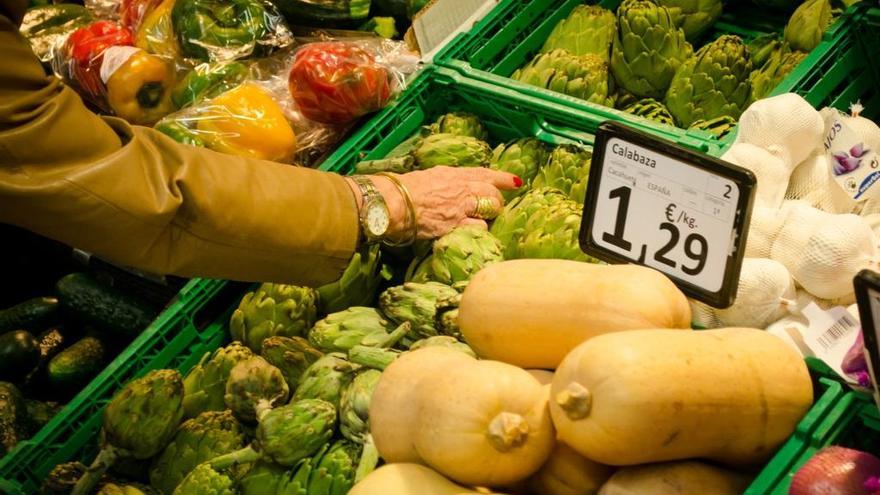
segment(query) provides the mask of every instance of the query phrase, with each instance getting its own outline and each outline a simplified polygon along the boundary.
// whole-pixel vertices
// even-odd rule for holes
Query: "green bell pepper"
[[[220,58],[238,58],[249,55],[260,48],[259,43],[270,31],[270,25],[273,21],[260,0],[177,0],[172,10],[172,24],[181,46],[181,50],[185,56],[205,61]],[[233,57],[217,57],[215,53],[232,52]]]
[[[171,99],[177,108],[183,108],[194,104],[202,100],[216,96],[242,82],[247,76],[249,72],[248,67],[238,62],[229,62],[214,64],[202,64],[192,69],[184,78],[179,81],[172,91]]]
[[[33,7],[27,10],[20,28],[21,33],[27,38],[34,52],[42,62],[50,62],[52,55],[52,49],[59,38],[92,22],[92,15],[84,6],[75,4],[59,4]]]
[[[184,144],[201,147],[206,147],[205,142],[198,136],[196,132],[188,128],[179,122],[172,119],[166,119],[157,123],[154,128],[178,142]]]

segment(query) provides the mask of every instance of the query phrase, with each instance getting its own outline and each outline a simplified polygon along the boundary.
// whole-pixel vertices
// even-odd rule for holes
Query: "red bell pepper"
[[[97,21],[85,27],[78,29],[70,34],[65,45],[65,53],[67,61],[70,66],[70,74],[77,83],[91,96],[100,96],[104,89],[104,84],[101,79],[100,72],[105,50],[113,46],[133,46],[133,37],[129,30],[113,22],[107,21]]]
[[[119,5],[119,12],[120,22],[125,28],[129,29],[132,33],[136,33],[144,18],[149,14],[160,4],[162,0],[122,0]]]
[[[387,68],[377,63],[374,57],[367,51],[350,42],[320,42],[306,45],[296,53],[289,77],[289,90],[303,115],[310,120],[330,124],[342,124],[383,107],[392,95],[396,80]]]

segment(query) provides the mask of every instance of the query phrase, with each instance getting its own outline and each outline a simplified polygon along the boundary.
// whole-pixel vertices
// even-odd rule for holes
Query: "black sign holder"
[[[880,303],[880,274],[870,270],[864,269],[857,274],[853,281],[863,337],[868,371],[871,377],[874,391],[873,395],[876,403],[880,406],[880,390],[878,390],[878,377],[880,377],[880,339],[877,321],[872,309],[872,297],[877,298]]]

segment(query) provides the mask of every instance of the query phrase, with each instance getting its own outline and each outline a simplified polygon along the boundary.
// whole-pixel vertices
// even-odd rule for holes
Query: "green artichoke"
[[[540,170],[533,183],[533,188],[553,187],[567,194],[569,198],[581,204],[584,202],[592,155],[591,151],[576,145],[568,144],[558,145],[552,152],[547,165]]]
[[[355,473],[358,463],[359,447],[345,440],[336,440],[322,456],[313,458],[314,464],[308,478],[308,486],[305,492],[309,495],[346,495],[355,483]]]
[[[465,112],[452,112],[440,116],[431,128],[434,133],[442,133],[455,135],[472,137],[482,141],[488,140],[488,132],[485,127],[477,116],[473,114]]]
[[[750,76],[751,91],[749,100],[749,104],[770,95],[779,84],[809,55],[801,51],[779,50],[772,54],[762,68],[754,70]]]
[[[637,101],[623,109],[624,112],[639,116],[662,124],[673,126],[675,125],[674,119],[664,104],[651,98]]]
[[[578,56],[590,54],[600,56],[607,64],[610,56],[610,48],[617,29],[617,21],[613,12],[595,5],[577,5],[566,18],[558,22],[545,42],[540,51],[546,53],[559,49],[567,50],[570,54]]]
[[[232,368],[237,364],[254,356],[251,350],[238,342],[233,342],[227,346],[219,349],[212,354],[206,353],[200,362],[189,372],[184,380],[185,397],[183,403],[186,417],[193,418],[206,411],[218,411],[226,408],[224,398],[227,379]]]
[[[262,341],[266,338],[277,335],[288,336],[304,336],[307,330],[312,327],[317,317],[316,299],[317,295],[314,289],[280,284],[264,283],[255,291],[246,294],[233,314],[230,321],[230,332],[233,339],[241,341],[256,353],[260,352]]]
[[[340,402],[339,416],[340,424],[340,431],[345,438],[362,445],[366,440],[366,436],[369,432],[369,409],[371,397],[381,375],[381,371],[373,369],[369,369],[359,372],[352,382],[343,392]]]
[[[296,385],[305,369],[322,357],[323,353],[312,347],[307,340],[301,337],[289,337],[275,336],[264,340],[261,355],[270,364],[280,370],[288,387]]]
[[[215,469],[222,470],[233,465],[255,462],[262,459],[269,460],[284,467],[292,467],[303,459],[315,453],[333,437],[336,421],[336,408],[328,402],[318,399],[304,399],[268,411],[260,419],[256,432],[255,444],[240,450],[214,458],[208,464]]]
[[[359,368],[347,360],[345,354],[337,353],[331,353],[324,356],[309,367],[301,377],[293,397],[293,402],[309,399],[321,399],[328,402],[338,409],[342,393],[354,378]]]
[[[392,276],[389,266],[382,262],[381,248],[377,243],[363,248],[356,252],[338,281],[319,287],[317,291],[319,296],[318,305],[323,314],[337,313],[353,306],[372,306],[375,300],[378,287],[383,280],[390,280]]]
[[[524,193],[530,186],[539,169],[545,165],[549,156],[549,150],[547,146],[536,138],[521,138],[504,144],[498,145],[493,151],[490,168],[514,174],[521,178],[523,182],[523,186],[513,191],[503,191],[506,202]]]
[[[528,63],[513,73],[510,78],[518,81],[602,105],[614,106],[614,90],[613,81],[610,77],[607,62],[599,55],[592,54],[580,55],[573,55],[565,50],[560,49],[545,53],[539,53]]]
[[[631,93],[642,98],[663,98],[676,72],[683,63],[692,56],[692,47],[687,41],[683,30],[677,27],[668,9],[649,0],[624,0],[617,11],[618,29],[612,45],[611,70],[617,83]]]
[[[461,299],[461,294],[444,297],[438,299],[435,305],[435,310],[434,325],[437,331],[443,335],[437,337],[447,336],[456,339],[463,339],[458,323],[459,306]],[[414,349],[411,344],[410,349]]]
[[[154,492],[147,487],[136,486],[132,484],[120,485],[113,483],[106,483],[97,491],[96,495],[147,495],[147,493],[152,494]],[[141,489],[146,488],[147,492],[146,492]]]
[[[128,383],[116,394],[104,410],[102,423],[103,427],[102,448],[86,473],[81,477],[72,491],[72,495],[83,495],[91,493],[105,471],[120,457],[126,457],[142,460],[147,459],[159,453],[173,437],[184,416],[183,402],[184,390],[182,376],[175,370],[162,369],[150,371],[145,375]]]
[[[56,465],[46,476],[42,483],[40,495],[65,495],[70,494],[77,482],[83,475],[89,467],[78,461],[74,461]],[[106,481],[106,477],[99,480],[99,483]]]
[[[782,51],[789,52],[790,48],[780,37],[777,33],[772,33],[759,36],[750,41],[747,46],[753,64],[754,70],[761,70],[769,60],[773,54]]]
[[[285,485],[292,474],[287,468],[278,465],[265,459],[261,459],[255,463],[251,469],[243,476],[239,483],[239,489],[242,495],[281,495],[285,493],[282,489]]]
[[[240,420],[247,423],[256,421],[267,411],[272,408],[285,403],[289,396],[289,388],[280,370],[259,356],[255,356],[238,364],[231,370],[226,385],[224,400],[227,406],[236,416]]]
[[[444,335],[445,336],[436,336],[420,340],[412,344],[409,349],[413,351],[426,347],[437,346],[450,348],[464,353],[472,357],[477,358],[476,353],[465,343],[453,337]]]
[[[328,315],[325,319],[318,321],[309,333],[309,342],[322,352],[346,352],[355,345],[364,345],[378,347],[390,347],[404,336],[407,329],[395,330],[396,325],[383,317],[376,309],[367,307],[351,307],[344,311]]]
[[[368,369],[383,370],[401,355],[401,351],[363,346],[354,346],[348,353],[348,360],[352,363]]]
[[[725,115],[709,120],[700,120],[696,121],[691,125],[690,129],[702,130],[712,134],[719,139],[723,138],[735,128],[737,121],[729,116]]]
[[[503,243],[505,259],[539,258],[564,259],[583,261],[592,260],[580,250],[578,236],[581,222],[582,208],[574,201],[570,200],[564,192],[554,188],[541,187],[530,191],[507,205],[499,217],[495,219],[490,231]]]
[[[750,93],[749,77],[752,70],[752,65],[747,47],[738,36],[725,35],[701,48],[694,57],[683,64],[673,79],[666,97],[666,105],[680,127],[689,128],[695,121],[712,119],[726,115],[738,120],[747,105]]]
[[[153,462],[149,475],[151,486],[163,493],[170,494],[189,472],[202,463],[222,455],[241,449],[247,444],[245,434],[238,422],[230,411],[207,411],[197,417],[186,421],[179,427],[173,439]]]
[[[821,41],[824,33],[833,21],[832,8],[830,0],[806,0],[794,12],[784,30],[784,39],[793,49],[808,52],[812,51]]]
[[[236,492],[233,480],[228,476],[215,470],[208,464],[201,464],[192,470],[182,481],[173,492],[173,495],[235,495]]]
[[[715,23],[722,13],[722,0],[658,0],[658,4],[667,8],[676,26],[683,30],[687,40],[692,42],[699,38],[703,33]]]
[[[475,226],[459,226],[434,242],[430,262],[430,273],[429,278],[434,281],[449,285],[467,281],[480,270],[486,266],[503,260],[500,242],[485,229]]]
[[[486,142],[470,136],[459,136],[447,133],[440,133],[425,137],[421,143],[412,153],[418,168],[423,170],[432,168],[436,166],[465,167],[483,167],[489,164],[491,157],[491,149]]]
[[[420,283],[410,282],[403,285],[389,288],[379,296],[379,306],[382,312],[396,322],[401,323],[409,322],[412,326],[412,330],[414,338],[430,337],[438,334],[434,324],[437,300],[445,296],[457,296],[458,292],[448,285],[436,282],[430,282]]]

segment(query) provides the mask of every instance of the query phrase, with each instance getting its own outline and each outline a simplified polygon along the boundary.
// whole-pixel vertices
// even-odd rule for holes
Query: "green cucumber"
[[[113,336],[136,336],[154,320],[158,312],[144,302],[130,296],[102,283],[85,273],[72,273],[57,281],[56,290],[62,306],[80,319]]]
[[[85,337],[59,353],[49,363],[47,369],[47,376],[50,386],[59,391],[76,392],[98,374],[103,367],[104,357],[104,347],[100,340],[94,337]]]
[[[28,300],[6,309],[0,310],[0,332],[24,329],[35,332],[41,331],[55,322],[59,313],[59,300],[53,297],[39,297]]]
[[[27,331],[17,330],[0,335],[0,380],[12,382],[18,382],[40,364],[40,351],[37,339]]]
[[[315,21],[320,23],[366,19],[369,15],[371,0],[273,0],[273,2],[284,17],[292,23],[302,24]]]

